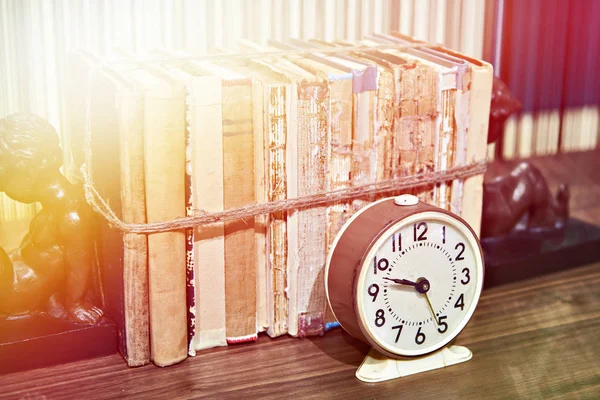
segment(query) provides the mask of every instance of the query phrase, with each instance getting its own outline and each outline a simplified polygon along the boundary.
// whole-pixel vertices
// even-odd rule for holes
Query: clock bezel
[[[373,347],[384,354],[394,357],[416,357],[434,352],[442,348],[455,339],[464,329],[470,320],[478,304],[483,286],[484,272],[484,264],[483,253],[477,236],[473,230],[461,217],[442,209],[432,206],[427,210],[414,210],[414,212],[392,221],[380,231],[368,246],[359,264],[354,286],[354,308],[358,326],[363,335]],[[407,226],[425,220],[432,220],[450,224],[464,235],[475,254],[475,267],[478,271],[474,298],[470,307],[465,314],[457,328],[443,340],[431,346],[416,350],[405,350],[391,347],[384,341],[379,339],[366,319],[363,302],[364,296],[360,290],[364,284],[367,272],[371,267],[373,257],[385,241],[389,240],[390,236]]]

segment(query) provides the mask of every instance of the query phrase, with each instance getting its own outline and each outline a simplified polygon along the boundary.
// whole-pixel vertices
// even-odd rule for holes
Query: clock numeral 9
[[[457,256],[456,255],[455,261],[465,260],[464,259],[464,257],[462,256],[465,250],[465,246],[464,243],[460,242],[455,246],[455,250],[461,249]]]
[[[466,275],[465,276],[463,280],[462,278],[460,282],[464,285],[468,284],[470,281],[470,277],[469,272],[470,272],[468,268],[463,268],[462,272]]]
[[[395,343],[397,343],[399,339],[403,326],[404,325],[397,325],[392,327],[392,330],[397,329],[398,329],[397,335],[395,339]]]
[[[446,322],[442,321],[448,317],[446,316],[440,316],[438,319],[438,332],[440,333],[444,333],[446,332],[448,328],[448,324]]]
[[[416,344],[421,345],[425,342],[426,337],[424,333],[421,332],[421,327],[419,327],[417,333],[416,332],[415,342]]]
[[[385,323],[384,310],[382,309],[378,309],[376,313],[375,324],[378,327],[380,327],[384,325]]]
[[[368,288],[368,294],[373,297],[372,301],[375,302],[378,295],[379,290],[379,286],[376,284],[371,284]]]
[[[454,308],[460,308],[462,312],[464,309],[464,296],[462,293],[457,300],[454,306]]]
[[[427,240],[427,238],[425,235],[427,232],[428,228],[426,223],[425,222],[421,222],[413,225],[414,241],[420,241]],[[417,236],[418,231],[423,227],[423,231]]]
[[[400,252],[402,249],[401,233],[399,231],[396,235],[396,233],[392,234],[392,252]]]
[[[378,261],[376,257],[374,259],[374,274],[378,274],[377,273],[378,270],[383,271],[387,270],[387,269],[389,266],[389,261],[385,258],[383,258],[379,260]]]

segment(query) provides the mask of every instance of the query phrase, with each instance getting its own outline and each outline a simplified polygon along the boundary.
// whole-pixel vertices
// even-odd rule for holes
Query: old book
[[[185,151],[186,145],[185,122],[185,91],[181,84],[168,75],[152,69],[138,68],[127,72],[137,82],[144,94],[143,104],[144,110],[144,156],[146,207],[146,218],[148,222],[157,222],[166,221],[185,216]],[[148,234],[148,258],[151,360],[158,366],[167,366],[183,360],[187,355],[187,319],[186,310],[183,306],[186,302],[186,234],[182,230]]]
[[[336,68],[329,64],[308,57],[298,56],[289,56],[288,59],[297,65],[328,83],[329,93],[327,115],[328,123],[327,134],[329,138],[328,151],[326,157],[327,163],[328,179],[325,183],[325,190],[330,191],[348,187],[351,183],[352,159],[352,73]],[[325,236],[326,253],[338,231],[352,212],[350,202],[344,201],[327,206],[327,226]],[[323,326],[332,319],[328,306],[324,303],[323,320],[319,321],[310,317],[310,325],[319,324]],[[316,294],[323,293],[319,286]]]
[[[446,86],[448,82],[452,82],[453,78],[446,78],[448,74],[455,74],[456,89],[454,93],[454,115],[449,115],[446,111],[442,113],[442,123],[447,132],[449,126],[454,126],[453,140],[449,140],[450,147],[449,151],[443,147],[445,142],[440,143],[440,149],[447,154],[446,161],[447,167],[463,166],[466,162],[467,141],[469,114],[469,105],[470,95],[468,83],[469,62],[445,52],[427,47],[420,47],[406,50],[421,59],[435,63],[444,68],[442,81]],[[463,180],[455,180],[448,185],[449,189],[446,194],[446,207],[451,211],[460,215],[462,211],[463,189]],[[393,32],[392,36],[378,35],[399,44],[414,44],[423,43],[411,37]]]
[[[80,143],[83,147],[85,127],[89,123],[91,152],[91,170],[98,192],[112,207],[117,217],[128,223],[146,223],[145,210],[143,137],[142,121],[143,117],[142,94],[124,76],[109,68],[101,68],[94,58],[87,54],[78,53],[72,55],[71,61],[76,62],[79,70],[86,77],[81,81],[82,91],[70,99],[79,103],[81,115],[75,115],[68,130],[70,144]],[[100,238],[97,246],[104,291],[104,310],[106,315],[116,323],[118,332],[118,348],[130,367],[148,364],[150,357],[149,338],[147,244],[145,235],[122,232],[109,226],[104,220],[100,220]],[[72,161],[78,164],[84,161],[81,154]]]
[[[377,69],[375,65],[364,60],[355,59],[341,53],[321,53],[316,50],[320,48],[333,48],[330,44],[320,41],[305,42],[299,41],[292,41],[298,46],[313,50],[308,57],[341,70],[352,73],[353,81],[352,89],[353,93],[352,116],[352,155],[351,184],[354,186],[375,183],[376,175],[375,165],[373,161],[374,151],[374,113],[377,83]],[[355,211],[363,207],[366,203],[366,199],[355,199],[352,203],[352,209],[349,216]]]
[[[436,46],[432,49],[469,62],[469,73],[465,79],[468,85],[469,95],[469,116],[466,151],[466,160],[467,164],[486,160],[487,137],[493,77],[493,69],[491,65],[483,61],[466,56],[440,46]],[[465,179],[463,186],[463,210],[461,215],[478,234],[480,233],[483,193],[483,175],[478,175]]]
[[[186,89],[186,126],[188,138],[186,155],[187,159],[187,172],[190,177],[190,201],[188,215],[194,215],[194,210],[204,210],[208,212],[223,211],[223,154],[221,77],[204,73],[189,63],[179,67],[175,66],[165,66],[169,72],[183,83]],[[195,226],[192,236],[187,239],[192,241],[191,254],[192,260],[188,264],[191,268],[187,275],[192,287],[188,291],[188,310],[190,320],[188,324],[189,354],[194,356],[196,351],[213,347],[227,345],[226,337],[225,285],[224,228],[223,222],[204,226]]]
[[[194,65],[221,79],[222,83],[223,188],[223,209],[228,209],[245,206],[254,202],[255,198],[254,171],[254,143],[252,97],[252,82],[251,78],[210,62],[198,62]],[[226,335],[227,343],[236,343],[257,340],[256,311],[256,270],[254,218],[243,219],[224,223]]]

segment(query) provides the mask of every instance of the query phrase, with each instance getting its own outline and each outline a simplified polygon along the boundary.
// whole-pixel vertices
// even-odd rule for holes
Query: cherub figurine
[[[526,160],[519,162],[507,162],[491,164],[484,178],[484,185],[482,227],[481,238],[492,237],[500,237],[515,231],[527,232],[530,236],[537,233],[551,232],[563,229],[568,218],[568,208],[569,192],[568,187],[564,184],[560,186],[556,195],[552,195],[547,183],[539,169]],[[505,122],[509,116],[521,109],[521,104],[512,95],[509,89],[501,80],[494,78],[489,124],[488,143],[494,142],[501,136]]]
[[[46,121],[35,114],[16,113],[0,120],[0,191],[17,201],[25,203],[39,202],[43,207],[30,224],[30,228],[19,248],[9,253],[0,247],[0,317],[14,316],[45,312],[54,316],[67,318],[77,323],[92,324],[99,321],[104,313],[88,300],[96,260],[94,249],[96,236],[93,213],[85,201],[82,188],[72,184],[58,171],[63,161],[56,130]]]

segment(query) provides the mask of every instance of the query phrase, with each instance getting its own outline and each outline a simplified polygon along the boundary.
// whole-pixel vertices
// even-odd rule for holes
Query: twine
[[[258,204],[254,203],[238,208],[234,208],[219,212],[210,212],[200,209],[193,210],[194,215],[161,222],[143,223],[127,223],[119,219],[105,199],[99,194],[95,186],[91,170],[91,95],[88,95],[86,101],[86,114],[84,144],[84,153],[85,161],[81,169],[83,176],[85,197],[90,206],[107,220],[110,226],[124,232],[146,234],[182,230],[205,225],[252,218],[261,215],[328,205],[338,202],[342,202],[410,189],[414,189],[457,179],[463,179],[484,173],[486,169],[486,162],[482,161],[441,171],[413,175],[401,178],[392,179],[376,183],[360,185],[301,197]],[[342,52],[352,50],[377,50],[377,47],[367,47],[361,46],[354,48],[319,49],[318,51],[324,53]],[[273,52],[278,55],[303,54],[313,50],[296,50]],[[392,48],[430,47],[431,44],[416,43],[407,45],[396,45]],[[92,79],[88,79],[88,93],[92,93],[91,88]],[[262,56],[269,55],[271,53],[255,53]],[[252,56],[252,54],[242,54],[241,56]]]
[[[238,208],[234,208],[219,212],[210,212],[200,209],[194,210],[195,215],[166,221],[141,224],[137,223],[126,223],[120,220],[95,188],[92,176],[88,167],[83,167],[85,193],[86,199],[93,209],[104,217],[112,227],[128,233],[154,233],[181,230],[199,226],[249,218],[261,215],[284,211],[297,210],[313,207],[328,205],[337,202],[341,202],[408,189],[412,189],[453,180],[466,178],[484,173],[486,169],[485,160],[464,166],[456,167],[443,171],[413,175],[400,179],[392,179],[373,184],[368,184],[300,197],[258,204],[254,203]]]

